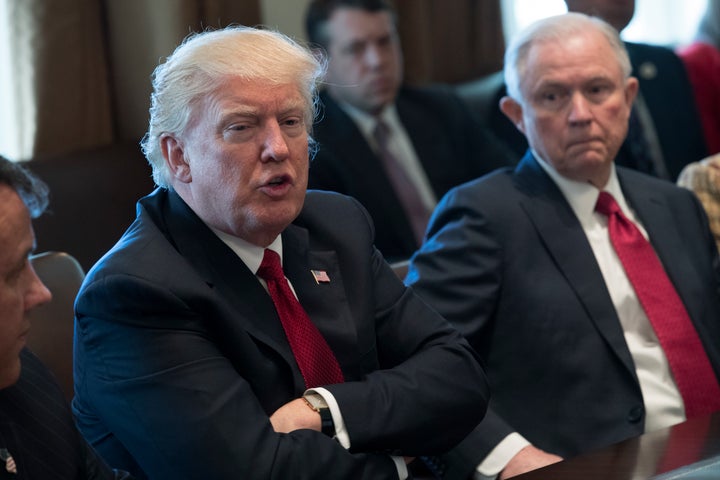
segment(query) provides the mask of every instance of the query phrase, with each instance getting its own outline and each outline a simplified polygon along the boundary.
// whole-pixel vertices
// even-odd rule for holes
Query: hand
[[[518,452],[510,461],[507,465],[500,473],[499,480],[503,480],[544,466],[562,461],[562,457],[541,450],[531,445],[529,445]]]
[[[309,429],[321,432],[321,423],[320,414],[309,407],[303,398],[299,398],[291,401],[279,408],[271,415],[270,420],[274,430],[279,433],[287,433],[301,429]]]

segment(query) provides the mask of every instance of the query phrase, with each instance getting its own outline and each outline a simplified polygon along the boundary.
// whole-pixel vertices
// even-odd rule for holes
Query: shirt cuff
[[[390,457],[393,461],[397,469],[398,473],[399,480],[406,480],[409,475],[406,462],[403,457],[395,456]]]
[[[332,394],[327,389],[320,387],[309,389],[304,393],[315,393],[323,397],[329,408],[333,421],[335,429],[335,438],[344,448],[349,449],[351,445],[348,433],[345,426],[344,421],[337,402]]]
[[[531,443],[518,433],[511,433],[502,440],[484,459],[477,468],[474,478],[477,480],[486,480],[495,479],[499,473],[503,470],[514,456],[521,450]]]

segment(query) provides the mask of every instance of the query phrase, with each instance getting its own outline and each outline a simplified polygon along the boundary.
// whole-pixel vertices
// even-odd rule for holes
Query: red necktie
[[[380,155],[385,170],[409,220],[418,245],[422,244],[425,231],[431,213],[422,200],[416,186],[412,181],[403,167],[389,149],[388,144],[390,133],[389,126],[379,119],[373,133]]]
[[[266,249],[263,260],[257,274],[266,281],[268,290],[275,306],[290,345],[306,384],[307,388],[343,382],[343,375],[336,358],[322,335],[310,319],[290,288],[281,266],[279,255],[270,249]]]
[[[606,192],[601,192],[596,205],[596,211],[607,216],[610,239],[628,277],[665,353],[678,388],[685,404],[686,416],[690,418],[701,414],[720,410],[720,386],[702,344],[682,302],[652,247],[635,225],[624,216],[612,195]]]

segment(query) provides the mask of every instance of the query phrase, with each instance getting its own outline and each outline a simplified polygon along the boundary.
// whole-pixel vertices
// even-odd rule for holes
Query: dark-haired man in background
[[[477,125],[467,109],[454,94],[443,88],[412,88],[403,86],[403,60],[394,11],[386,0],[317,0],[310,3],[306,16],[306,29],[309,40],[327,51],[329,63],[322,100],[324,110],[314,129],[314,136],[319,144],[319,151],[311,164],[309,187],[336,191],[355,197],[369,210],[376,227],[376,245],[389,260],[407,259],[420,245],[428,219],[438,199],[450,188],[509,163],[510,153],[502,149],[496,139]]]

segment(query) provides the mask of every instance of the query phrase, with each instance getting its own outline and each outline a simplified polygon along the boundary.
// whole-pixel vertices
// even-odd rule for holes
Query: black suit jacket
[[[319,432],[301,429],[290,434],[275,434],[268,419],[277,408],[303,394],[304,384],[270,297],[244,263],[172,192],[159,190],[139,202],[137,219],[118,243],[88,274],[76,301],[75,396],[73,404],[81,430],[105,458],[143,478],[227,479],[398,478],[388,452],[413,456],[445,450],[465,436],[484,414],[488,394],[484,378],[471,348],[459,333],[404,286],[372,245],[372,228],[366,212],[351,198],[324,192],[308,192],[301,216],[282,233],[284,270],[300,301],[336,355],[347,382],[327,387],[338,401],[352,444],[351,452]],[[330,283],[315,283],[310,269],[326,271]]]
[[[0,447],[8,451],[16,463],[17,475],[6,472],[4,459],[0,464],[0,479],[60,480],[111,479],[130,478],[123,474],[116,474],[99,458],[77,430],[73,417],[64,395],[51,373],[29,350],[25,349],[20,354],[22,367],[20,377],[17,383],[0,391]]]
[[[669,179],[675,181],[683,167],[689,163],[703,159],[707,156],[707,149],[691,86],[683,63],[673,51],[661,46],[624,42],[631,61],[634,76],[639,80],[641,94],[648,109],[656,131]],[[457,92],[483,127],[490,129],[498,139],[520,159],[529,145],[524,136],[500,110],[498,101],[507,94],[502,72],[498,72],[487,77],[457,86]],[[616,160],[617,165],[633,167],[636,161],[630,151],[627,139],[623,144]]]
[[[541,449],[567,457],[643,433],[644,427],[644,403],[630,352],[624,338],[622,328],[590,245],[577,218],[557,186],[529,153],[514,172],[509,168],[452,190],[440,203],[429,229],[427,242],[411,261],[407,282],[424,299],[463,332],[483,358],[493,394],[488,415],[451,456],[451,461],[461,462],[465,474],[474,468],[504,436],[516,430]],[[653,245],[700,335],[715,371],[720,373],[720,263],[702,208],[691,192],[635,171],[618,167],[617,174],[625,197],[645,226]]]
[[[391,261],[409,258],[418,247],[409,222],[379,158],[368,143],[354,122],[329,95],[323,93],[321,97],[324,110],[314,128],[314,137],[319,143],[319,151],[311,163],[309,183],[310,188],[336,191],[357,198],[369,212],[376,226],[376,244],[386,258]],[[438,200],[451,188],[502,166],[509,165],[511,154],[487,131],[478,127],[467,109],[449,89],[438,86],[424,89],[402,88],[396,100],[397,110],[434,192]]]

